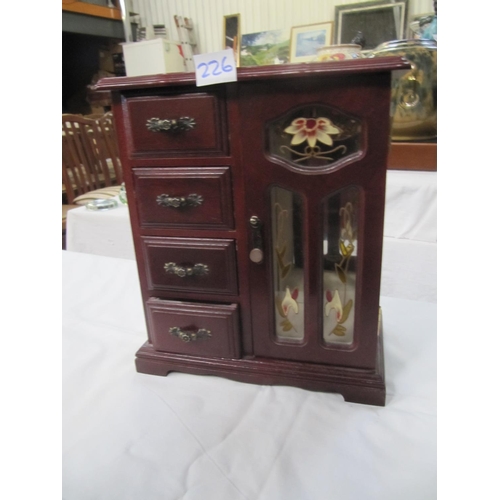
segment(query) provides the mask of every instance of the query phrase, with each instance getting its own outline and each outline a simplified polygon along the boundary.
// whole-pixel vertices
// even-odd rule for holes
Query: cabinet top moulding
[[[291,77],[296,78],[316,76],[338,76],[373,73],[410,69],[411,65],[406,59],[399,57],[381,57],[377,58],[358,59],[339,62],[319,63],[307,63],[254,67],[237,68],[237,81],[284,79]],[[131,77],[115,77],[103,78],[93,87],[95,91],[114,90],[125,90],[186,85],[196,85],[195,73],[190,73],[176,73]],[[211,86],[202,88],[211,88]]]

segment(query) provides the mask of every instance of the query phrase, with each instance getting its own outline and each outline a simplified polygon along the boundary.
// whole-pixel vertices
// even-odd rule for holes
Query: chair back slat
[[[114,121],[112,112],[107,112],[99,118],[97,120],[105,146],[108,163],[108,165],[112,170],[115,176],[117,184],[121,184],[123,181],[122,168],[119,156],[118,143],[114,126]]]
[[[74,124],[66,123],[63,129],[63,155],[64,153],[64,144],[68,153],[63,158],[67,163],[66,165],[74,178],[75,188],[83,193],[98,187],[98,182],[97,178],[98,174],[94,158],[92,147],[88,139],[84,124],[80,124],[76,126]]]
[[[66,189],[67,203],[71,204],[76,197],[93,190],[117,184],[117,175],[109,170],[114,170],[113,162],[108,160],[110,156],[108,143],[108,139],[105,138],[98,120],[86,118],[80,115],[62,114],[62,171],[63,183]]]

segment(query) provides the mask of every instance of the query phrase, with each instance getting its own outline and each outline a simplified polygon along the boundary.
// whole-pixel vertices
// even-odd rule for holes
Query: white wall
[[[240,13],[242,34],[278,29],[290,30],[292,26],[297,26],[328,21],[334,21],[335,13],[335,5],[358,3],[362,0],[128,0],[132,11],[140,14],[142,26],[157,24],[165,24],[169,33],[169,38],[178,40],[177,30],[173,19],[173,15],[180,15],[193,19],[201,52],[206,53],[222,50],[223,26],[223,16]],[[424,14],[433,12],[433,0],[410,0],[409,15]]]

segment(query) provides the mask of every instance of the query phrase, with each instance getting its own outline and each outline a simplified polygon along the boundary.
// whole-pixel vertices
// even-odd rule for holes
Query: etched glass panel
[[[339,191],[328,198],[324,204],[323,281],[323,339],[326,344],[349,344],[353,342],[356,280],[357,268],[358,228],[358,216],[360,195],[358,187],[349,187]]]
[[[356,119],[328,106],[320,105],[311,105],[295,109],[280,117],[268,123],[266,137],[266,151],[269,156],[283,159],[297,170],[320,171],[339,162],[359,157],[361,153],[361,123]]]
[[[303,211],[302,200],[298,194],[278,187],[271,188],[272,226],[273,275],[274,289],[275,313],[275,329],[276,337],[280,340],[301,341],[304,337],[304,264],[302,227],[303,221]]]

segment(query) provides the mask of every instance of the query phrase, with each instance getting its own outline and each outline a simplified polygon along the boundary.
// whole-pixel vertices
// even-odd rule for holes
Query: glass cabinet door
[[[281,99],[276,99],[273,84],[264,84],[252,93],[243,86],[240,90],[240,112],[248,126],[241,148],[246,196],[245,203],[247,225],[249,290],[252,355],[258,357],[301,361],[342,366],[373,368],[376,359],[385,176],[379,157],[372,163],[374,146],[368,147],[367,124],[363,117],[366,109],[359,103],[349,100],[349,113],[343,110],[345,88],[313,97],[319,87],[311,81],[309,90],[296,93],[295,88],[281,89]],[[258,226],[252,225],[252,220],[258,220]]]
[[[296,190],[274,185],[265,187],[264,205],[260,212],[264,214],[264,258],[262,263],[253,267],[250,276],[252,281],[254,330],[257,354],[274,357],[293,358],[318,362],[346,356],[356,343],[356,317],[359,249],[362,238],[360,233],[361,189],[357,186],[350,186],[325,194],[321,199],[307,198]]]

